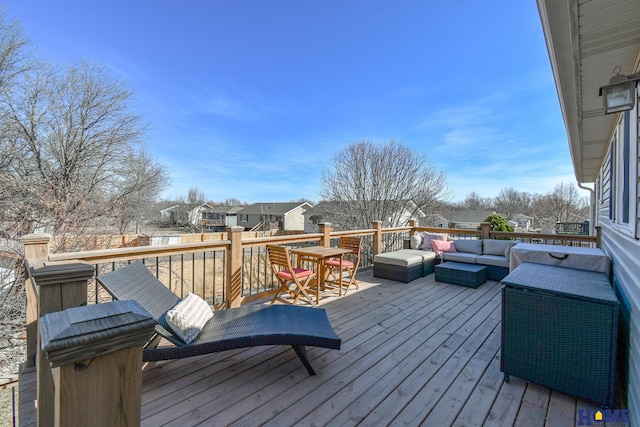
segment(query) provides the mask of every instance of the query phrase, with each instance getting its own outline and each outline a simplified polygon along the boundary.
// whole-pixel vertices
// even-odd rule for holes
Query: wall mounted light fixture
[[[598,95],[603,96],[603,107],[605,114],[609,114],[634,109],[636,98],[636,89],[638,81],[640,81],[640,73],[636,73],[628,76],[620,74],[621,68],[617,66],[614,70],[615,74],[610,80],[609,84],[600,87]]]

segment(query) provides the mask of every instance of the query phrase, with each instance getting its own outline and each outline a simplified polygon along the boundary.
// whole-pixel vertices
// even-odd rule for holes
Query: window
[[[241,214],[240,217],[240,221],[243,222],[248,222],[249,218],[248,220],[248,214]]]
[[[636,187],[635,183],[638,175],[637,164],[636,160],[638,156],[637,123],[638,111],[636,106],[635,110],[624,112],[621,116],[612,139],[610,151],[608,155],[609,160],[607,169],[610,175],[609,196],[609,217],[612,223],[617,227],[618,231],[634,235],[636,226]],[[603,176],[606,169],[603,165]]]

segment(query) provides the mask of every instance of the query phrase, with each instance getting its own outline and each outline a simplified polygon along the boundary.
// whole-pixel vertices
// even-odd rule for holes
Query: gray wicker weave
[[[373,273],[374,277],[378,277],[406,283],[421,277],[423,273],[423,268],[422,264],[415,265],[410,267],[406,267],[380,263],[374,263],[374,269]]]
[[[505,382],[512,375],[576,396],[593,401],[605,406],[614,407],[615,366],[619,305],[616,295],[606,275],[602,273],[525,262],[503,279],[501,368],[505,375]]]
[[[310,375],[316,375],[306,355],[305,345],[335,349],[340,349],[341,340],[330,325],[325,309],[284,305],[250,305],[237,308],[216,311],[199,335],[192,343],[186,344],[177,336],[172,333],[165,320],[165,314],[181,299],[157,279],[140,261],[101,276],[96,279],[115,299],[123,300],[134,299],[157,320],[156,332],[175,346],[144,349],[143,361],[156,361],[182,358],[239,348],[267,345],[291,345]]]
[[[448,261],[435,266],[435,281],[450,283],[474,288],[478,288],[479,286],[487,281],[487,268],[483,265],[463,263],[451,261]]]

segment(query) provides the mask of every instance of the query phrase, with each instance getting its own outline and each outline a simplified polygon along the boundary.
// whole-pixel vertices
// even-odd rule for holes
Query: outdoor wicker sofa
[[[239,348],[269,345],[291,345],[310,375],[316,375],[307,357],[305,346],[310,346],[334,349],[340,349],[341,339],[331,327],[325,309],[284,305],[251,305],[215,311],[213,316],[205,325],[195,340],[187,344],[173,332],[166,320],[166,313],[182,300],[159,281],[142,262],[138,261],[114,271],[98,276],[97,280],[109,293],[113,298],[120,300],[134,299],[158,321],[154,342],[143,351],[143,361],[148,362],[183,358]],[[157,347],[161,337],[173,344],[171,346]]]

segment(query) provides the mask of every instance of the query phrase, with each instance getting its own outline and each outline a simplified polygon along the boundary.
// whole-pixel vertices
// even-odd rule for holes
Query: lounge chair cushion
[[[167,312],[166,317],[166,322],[175,334],[181,338],[187,344],[194,340],[200,333],[207,321],[213,317],[213,312],[207,303],[200,297],[190,292],[185,299],[179,302],[176,306]]]

